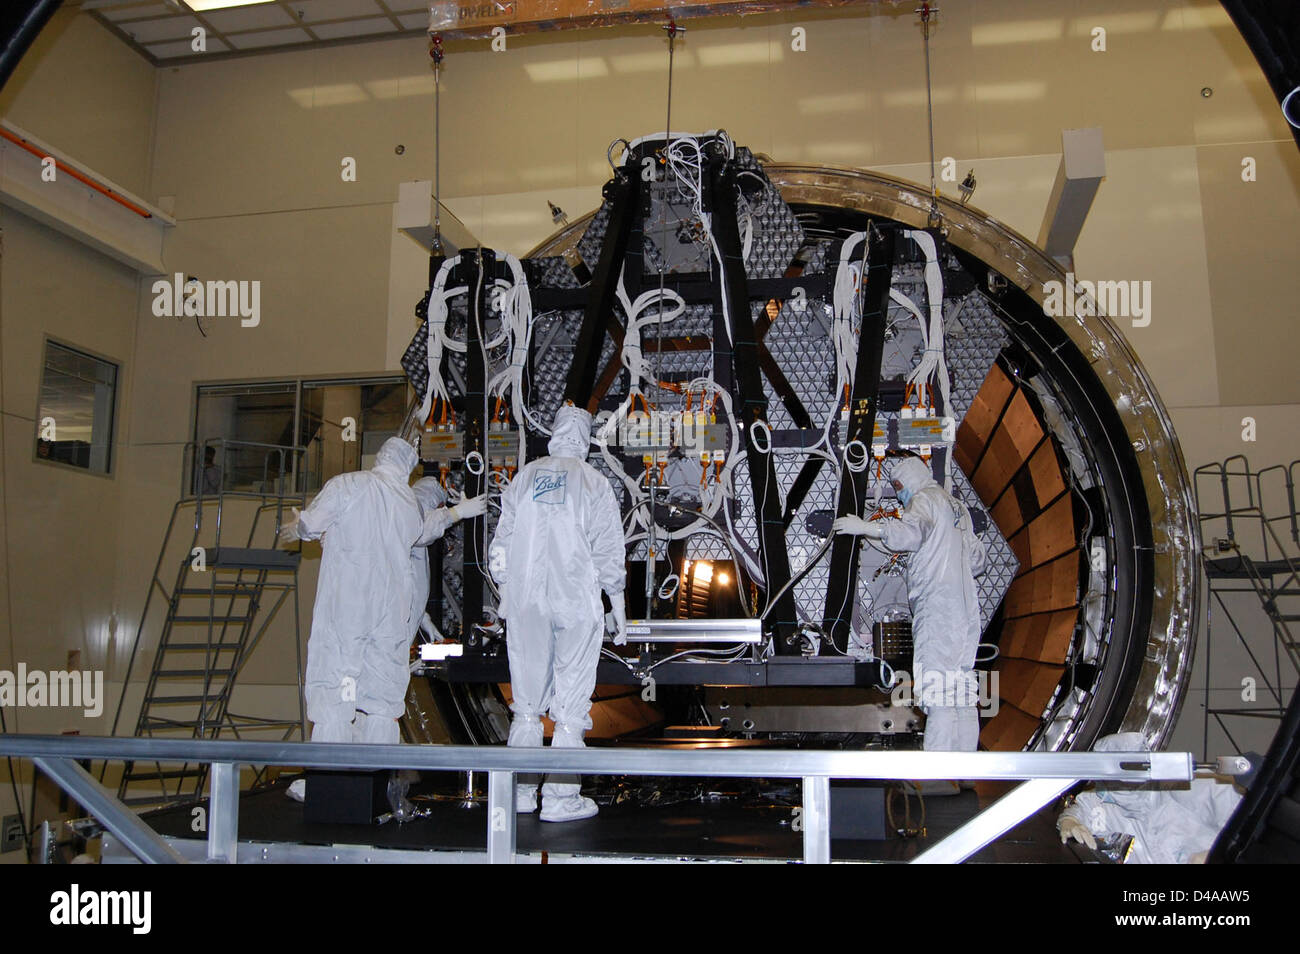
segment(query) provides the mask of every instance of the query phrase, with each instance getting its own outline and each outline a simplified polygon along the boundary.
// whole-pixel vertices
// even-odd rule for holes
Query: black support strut
[[[752,314],[738,226],[736,197],[738,190],[734,166],[715,156],[710,163],[706,199],[711,206],[713,235],[720,254],[719,290],[726,295],[733,346],[732,361],[739,400],[736,407],[747,458],[768,599],[791,579],[778,481],[772,453],[760,452],[751,436],[756,426],[767,427],[767,402],[761,375],[760,349]],[[768,607],[765,618],[776,634],[775,644],[779,654],[797,654],[800,649],[789,640],[797,625],[793,588],[789,588],[775,604]]]
[[[482,346],[490,292],[496,277],[496,260],[492,249],[478,249],[461,253],[460,279],[469,290],[467,308],[466,392],[463,418],[465,458],[477,451],[480,460],[486,460],[485,435],[486,428],[485,407],[486,371]],[[485,518],[480,516],[464,522],[462,613],[462,634],[468,643],[475,644],[473,626],[483,619],[483,577],[486,569]],[[481,467],[476,475],[467,465],[464,469],[463,495],[468,499],[486,491],[486,467]]]
[[[625,260],[633,221],[637,216],[640,180],[638,176],[621,171],[603,190],[604,197],[611,202],[611,212],[600,255],[585,301],[584,316],[565,390],[565,401],[594,412],[595,408],[590,406],[607,326],[613,314],[618,280]]]
[[[864,284],[865,292],[854,379],[850,395],[850,412],[845,446],[857,440],[865,447],[869,466],[856,473],[843,467],[835,515],[861,514],[868,486],[871,447],[879,401],[879,384],[888,306],[894,263],[896,229],[878,229],[869,223],[867,241],[867,267]],[[830,557],[830,569],[823,627],[836,646],[846,647],[856,597],[860,538],[841,534],[833,539]]]

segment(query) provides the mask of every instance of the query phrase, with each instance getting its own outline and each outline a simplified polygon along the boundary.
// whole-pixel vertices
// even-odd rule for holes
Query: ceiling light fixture
[[[203,12],[220,9],[249,6],[274,2],[274,0],[183,0],[184,5],[189,7],[192,12]]]

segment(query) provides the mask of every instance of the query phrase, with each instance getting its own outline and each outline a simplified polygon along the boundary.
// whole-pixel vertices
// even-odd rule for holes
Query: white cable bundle
[[[444,348],[463,353],[467,350],[464,343],[450,341],[445,334],[445,327],[449,312],[448,303],[450,299],[466,292],[465,286],[446,291],[445,286],[451,271],[461,261],[458,255],[444,262],[437,273],[429,297],[426,324],[426,359],[428,376],[418,416],[421,423],[426,421],[432,409],[433,399],[439,398],[450,404],[450,395],[440,371]]]
[[[689,202],[692,213],[699,222],[707,237],[712,254],[720,269],[723,265],[722,256],[713,233],[711,215],[705,212],[703,206],[703,156],[697,138],[689,136],[682,136],[672,140],[664,152],[668,174],[673,176],[680,196]],[[729,341],[733,339],[731,323],[731,308],[726,283],[721,284],[721,298],[724,323]],[[728,146],[734,151],[728,139]]]
[[[707,230],[710,226],[710,218],[703,209],[703,156],[698,140],[692,136],[682,136],[672,140],[664,151],[667,172],[673,176],[679,195],[690,203],[692,212]]]
[[[716,515],[724,500],[732,496],[733,492],[731,477],[733,470],[739,461],[743,446],[737,419],[732,406],[730,394],[710,378],[700,377],[688,383],[687,388],[690,393],[707,391],[717,394],[721,401],[725,418],[729,424],[731,435],[731,442],[723,468],[717,482],[706,482],[705,494],[702,500],[702,511],[711,517]]]
[[[486,364],[489,351],[504,345],[507,349],[506,366],[491,379],[485,389],[485,401],[510,394],[511,407],[516,423],[525,421],[534,429],[549,434],[550,430],[534,418],[522,399],[522,378],[531,342],[533,316],[530,290],[520,261],[510,253],[497,252],[497,257],[508,265],[513,281],[495,279],[494,288],[499,289],[499,308],[502,328],[494,339],[480,342]],[[448,338],[446,331],[450,300],[468,292],[467,286],[445,289],[451,270],[462,261],[459,255],[444,262],[435,278],[429,298],[426,341],[428,380],[419,413],[421,421],[427,420],[435,398],[450,402],[450,393],[440,371],[444,351],[467,353],[467,343]],[[525,462],[522,442],[520,465]]]
[[[512,273],[513,282],[497,279],[494,286],[499,290],[497,299],[502,330],[497,338],[483,344],[484,350],[490,350],[503,344],[507,345],[506,366],[487,383],[486,391],[489,397],[501,397],[512,387],[518,389],[526,361],[532,321],[531,297],[519,260],[507,253],[502,256]]]
[[[523,400],[523,376],[531,344],[533,321],[531,296],[521,262],[509,253],[497,252],[498,258],[506,263],[513,280],[497,279],[494,286],[501,289],[498,301],[502,330],[496,338],[483,344],[486,359],[486,351],[503,345],[507,346],[506,366],[489,381],[486,390],[487,398],[503,397],[509,392],[512,415],[518,424],[526,423],[535,430],[549,435],[550,429],[534,418]],[[520,464],[525,463],[522,446]]]
[[[610,451],[610,445],[615,442],[615,435],[620,421],[625,419],[631,405],[633,397],[630,393],[614,412],[609,415],[593,437],[610,472],[622,480],[630,495],[634,506],[629,516],[633,525],[624,532],[628,543],[632,542],[636,526],[649,527],[642,514],[644,493],[639,482],[627,474],[622,464]]]
[[[764,190],[762,201],[759,202],[757,210],[749,201],[737,182],[737,196],[739,215],[740,230],[742,238],[742,258],[744,262],[748,263],[751,251],[755,228],[755,222],[758,211],[766,207],[768,193]],[[770,186],[764,177],[750,170],[741,170],[737,177],[748,176],[759,182],[761,187],[765,190]]]
[[[859,286],[863,278],[861,261],[852,261],[852,255],[857,245],[866,238],[867,232],[855,232],[847,238],[841,248],[840,260],[836,271],[833,295],[832,341],[835,353],[837,388],[837,399],[845,384],[852,384],[855,366],[856,346],[853,335],[854,318],[858,318]]]
[[[857,245],[866,239],[867,232],[855,232],[846,238],[841,247],[840,258],[836,269],[832,295],[831,337],[834,353],[835,375],[834,399],[828,411],[821,440],[816,445],[834,460],[834,455],[830,453],[830,434],[836,418],[840,398],[846,386],[852,387],[857,347],[853,329],[855,319],[859,317],[859,286],[863,278],[863,263],[851,260]]]
[[[724,508],[723,512],[728,532],[730,536],[731,550],[741,556],[752,581],[761,588],[766,586],[766,577],[759,563],[758,556],[748,544],[735,529],[731,516],[730,508]]]
[[[641,381],[658,384],[646,375],[641,341],[640,330],[647,325],[665,323],[673,321],[685,312],[685,302],[675,290],[654,288],[643,293],[634,301],[630,301],[625,289],[622,272],[615,292],[627,318],[627,322],[620,362],[628,369],[631,376],[631,387],[634,392],[641,393]],[[661,304],[660,310],[653,314],[641,317],[655,303]],[[673,309],[665,313],[662,309],[662,301],[669,301]]]
[[[504,398],[508,394],[511,413],[517,425],[522,427],[525,423],[534,430],[549,435],[551,430],[534,417],[524,401],[523,377],[530,349],[533,330],[533,314],[530,289],[520,261],[510,253],[497,252],[498,259],[505,262],[511,273],[511,280],[497,279],[494,286],[499,289],[498,307],[501,323],[501,332],[496,338],[483,344],[485,364],[488,351],[504,344],[507,348],[505,367],[490,380],[486,388],[485,417],[487,401],[493,397]],[[519,467],[527,462],[526,441],[520,441]]]
[[[907,230],[904,235],[916,242],[926,256],[925,275],[927,302],[929,314],[928,325],[914,304],[905,298],[901,303],[916,315],[921,324],[925,351],[918,365],[908,377],[908,382],[916,387],[919,396],[921,387],[936,378],[942,400],[942,408],[945,413],[949,410],[950,384],[944,352],[943,285],[942,274],[938,261],[936,244],[933,236],[921,230]]]
[[[917,319],[922,339],[922,345],[923,351],[921,363],[909,373],[907,379],[910,384],[917,378],[922,369],[928,353],[930,330],[929,322],[918,306],[907,296],[896,289],[891,288],[890,297],[892,301],[902,306]]]
[[[674,178],[680,196],[689,202],[693,214],[700,223],[708,239],[710,248],[720,270],[724,265],[721,252],[713,233],[711,215],[705,212],[703,206],[703,156],[698,140],[692,136],[680,136],[672,139],[664,152],[667,170]],[[729,341],[733,341],[731,314],[732,304],[729,299],[727,285],[724,281],[721,285],[721,300],[724,323]],[[722,133],[718,133],[727,147],[729,158],[735,155],[734,143]],[[752,238],[752,225],[744,240],[743,256],[747,259]]]
[[[643,394],[641,384],[646,378],[639,330],[643,325],[673,320],[685,311],[685,303],[677,293],[670,289],[652,289],[640,295],[634,302],[629,299],[624,282],[624,275],[621,270],[615,294],[627,320],[620,360],[630,375],[629,394],[606,420],[595,435],[597,445],[610,471],[621,479],[630,494],[634,506],[630,514],[631,523],[625,530],[625,540],[629,544],[642,537],[638,530],[648,530],[651,522],[646,516],[646,492],[640,482],[627,474],[621,462],[608,450],[620,423],[626,420],[635,399]],[[666,314],[657,313],[642,320],[641,315],[651,304],[671,299],[676,310]]]
[[[754,210],[739,188],[737,188],[738,216],[742,241],[742,261],[747,264],[751,253],[754,230]]]

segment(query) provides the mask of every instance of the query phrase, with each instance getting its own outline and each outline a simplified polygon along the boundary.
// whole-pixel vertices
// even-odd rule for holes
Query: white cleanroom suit
[[[925,750],[975,751],[978,746],[978,686],[973,669],[981,634],[980,610],[974,576],[983,571],[986,555],[984,546],[974,533],[968,509],[939,486],[928,465],[918,458],[908,457],[895,462],[891,472],[904,507],[901,517],[868,522],[856,516],[837,519],[834,531],[868,535],[890,551],[908,551],[907,590],[912,619],[914,692],[927,717],[923,741]]]
[[[501,518],[489,552],[491,571],[501,587],[500,616],[507,621],[507,645],[512,685],[512,722],[507,743],[512,746],[543,745],[542,714],[548,712],[555,723],[553,747],[582,747],[584,731],[592,726],[589,714],[600,650],[604,615],[599,592],[608,593],[621,633],[624,629],[625,545],[619,510],[610,482],[585,461],[590,443],[591,416],[584,410],[566,404],[557,411],[548,456],[526,463],[503,493]],[[559,821],[587,817],[596,813],[595,803],[582,797],[577,779],[544,784],[542,820]],[[537,798],[535,786],[520,785],[518,809],[529,811]]]
[[[1095,839],[1127,834],[1133,838],[1126,861],[1135,864],[1180,864],[1201,862],[1243,797],[1232,784],[1209,778],[1197,778],[1188,783],[1153,783],[1141,786],[1121,783],[1098,783],[1094,789],[1082,791],[1057,819],[1063,843],[1073,837],[1095,848]],[[1141,733],[1129,732],[1102,737],[1094,747],[1094,751],[1115,752],[1149,751]]]
[[[308,649],[306,692],[307,716],[313,723],[312,741],[400,742],[397,718],[402,714],[409,675],[409,645],[419,619],[410,619],[413,601],[412,548],[428,540],[419,507],[407,480],[419,457],[409,443],[392,437],[381,446],[372,469],[332,477],[311,502],[280,534],[288,539],[322,539],[322,555]]]

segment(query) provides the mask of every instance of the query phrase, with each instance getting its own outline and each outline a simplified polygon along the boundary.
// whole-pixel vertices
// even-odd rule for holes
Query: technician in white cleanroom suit
[[[1203,863],[1218,834],[1227,823],[1242,797],[1233,784],[1211,778],[1192,779],[1189,787],[1179,787],[1183,783],[1156,783],[1142,786],[1123,783],[1098,783],[1093,789],[1081,792],[1059,816],[1057,826],[1063,844],[1072,838],[1096,850],[1096,839],[1124,835],[1133,836],[1126,862],[1141,864],[1172,864]],[[1094,751],[1111,752],[1149,751],[1142,734],[1130,731],[1104,737],[1095,744]]]
[[[592,418],[586,411],[566,404],[557,411],[548,456],[526,463],[503,493],[501,518],[489,552],[491,572],[501,587],[500,616],[507,621],[507,642],[513,697],[509,746],[540,746],[544,743],[541,716],[548,711],[555,723],[553,747],[583,747],[583,732],[593,725],[589,715],[603,631],[602,589],[609,596],[617,626],[616,643],[626,641],[624,534],[618,506],[609,481],[587,462]],[[576,778],[562,782],[550,781],[542,787],[542,821],[567,821],[596,815],[596,803],[582,796]],[[517,791],[518,811],[529,812],[536,808],[536,786],[520,784]]]
[[[933,478],[929,466],[918,457],[905,457],[892,465],[893,484],[904,507],[901,518],[868,521],[854,515],[836,519],[833,532],[867,536],[891,551],[908,551],[907,588],[912,620],[914,655],[913,689],[926,713],[925,750],[976,751],[979,732],[977,683],[973,668],[981,634],[981,620],[974,576],[984,569],[985,549],[973,532],[968,509],[941,488]]]
[[[419,619],[410,619],[413,599],[412,548],[430,541],[442,529],[432,517],[425,521],[407,480],[419,457],[409,442],[391,437],[381,447],[371,470],[339,475],[328,480],[309,506],[285,523],[280,536],[288,540],[322,539],[322,557],[309,642],[305,692],[308,718],[313,722],[312,741],[397,743],[401,740],[398,724],[409,679],[409,646]]]

